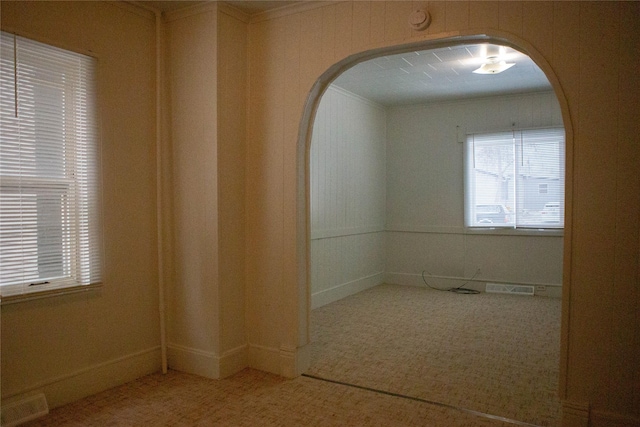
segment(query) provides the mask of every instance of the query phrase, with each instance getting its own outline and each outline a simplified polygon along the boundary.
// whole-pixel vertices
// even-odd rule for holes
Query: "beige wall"
[[[640,3],[633,2],[399,2],[368,2],[362,1],[308,7],[295,13],[264,15],[250,26],[250,106],[247,168],[247,207],[248,265],[247,290],[250,346],[261,349],[251,361],[257,367],[282,373],[300,370],[304,363],[292,367],[291,349],[297,349],[296,357],[303,355],[308,338],[306,332],[306,282],[300,279],[297,267],[304,262],[305,224],[299,224],[300,208],[295,199],[305,190],[295,183],[304,171],[304,141],[298,141],[298,125],[309,126],[303,118],[303,105],[314,84],[320,77],[325,84],[335,69],[325,70],[356,52],[462,35],[487,34],[510,41],[530,55],[548,74],[559,95],[569,133],[568,161],[567,228],[565,236],[564,301],[561,396],[566,402],[566,425],[579,422],[587,415],[586,404],[591,405],[591,417],[598,423],[617,415],[630,424],[640,416],[640,356],[639,239],[640,184],[637,172],[640,159],[638,140],[638,59]],[[426,33],[415,33],[406,26],[410,10],[425,5],[434,19]],[[273,359],[280,349],[280,365]]]
[[[85,53],[90,52],[98,58],[98,79],[103,178],[104,246],[104,284],[100,290],[2,306],[1,321],[2,330],[1,369],[3,400],[19,393],[44,390],[50,406],[55,406],[160,369],[156,219],[155,150],[155,35],[153,15],[123,4],[84,2],[15,2],[2,1],[2,30],[15,31],[38,40]]]
[[[177,64],[183,77],[167,75],[167,80],[178,85],[167,90],[166,151],[176,158],[165,159],[163,174],[167,199],[163,205],[167,257],[168,330],[177,350],[194,349],[199,368],[222,375],[246,365],[293,377],[308,365],[308,233],[305,180],[310,109],[304,107],[310,92],[317,94],[351,54],[468,34],[487,34],[510,41],[531,56],[548,74],[560,98],[568,133],[567,225],[565,244],[563,340],[560,395],[565,401],[565,425],[581,425],[590,416],[593,425],[611,425],[616,418],[629,426],[640,417],[640,308],[639,279],[640,145],[638,60],[640,2],[361,2],[307,3],[296,9],[253,17],[248,25],[241,15],[196,17],[198,24],[167,36],[167,45],[174,44],[167,62],[169,74]],[[159,368],[155,158],[154,28],[153,15],[118,2],[2,2],[2,25],[68,47],[95,52],[100,59],[100,76],[105,212],[105,286],[97,292],[2,306],[2,397],[44,388],[52,407]],[[434,19],[424,34],[407,29],[407,17],[412,8],[426,6]],[[245,27],[249,57],[242,58]],[[194,77],[205,86],[193,85],[185,78]],[[199,167],[183,174],[192,162]],[[250,73],[246,83],[238,74]],[[249,97],[241,99],[247,83]]]
[[[244,315],[245,293],[244,237],[246,108],[246,23],[212,3],[168,14],[165,18],[167,46],[165,61],[169,87],[171,159],[169,168],[171,177],[170,199],[171,209],[170,238],[172,274],[167,286],[167,314],[169,367],[214,378],[227,376],[247,366],[247,352]]]

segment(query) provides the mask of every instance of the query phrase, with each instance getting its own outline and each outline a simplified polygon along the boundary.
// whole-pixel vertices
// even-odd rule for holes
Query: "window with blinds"
[[[96,59],[2,32],[0,54],[0,297],[6,297],[99,283],[101,279],[101,253],[98,146],[96,108]]]
[[[485,134],[472,134],[467,137],[465,163],[465,223],[466,227],[544,228],[564,228],[564,197],[565,151],[564,128],[546,128]]]

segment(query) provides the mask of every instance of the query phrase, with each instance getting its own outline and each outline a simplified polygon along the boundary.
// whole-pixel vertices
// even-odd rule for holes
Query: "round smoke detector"
[[[422,10],[415,10],[410,14],[408,22],[410,26],[413,30],[420,31],[425,30],[429,25],[431,21],[431,17],[428,11]]]

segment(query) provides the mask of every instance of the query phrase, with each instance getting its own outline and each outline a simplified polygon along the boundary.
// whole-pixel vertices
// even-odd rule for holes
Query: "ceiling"
[[[405,53],[377,58],[357,64],[338,77],[333,84],[344,89],[385,106],[422,103],[445,100],[544,91],[551,90],[550,83],[542,71],[528,56],[505,46],[500,54],[505,61],[516,65],[498,74],[476,74],[472,72],[484,63],[486,56],[499,52],[499,46],[485,44],[471,44]]]

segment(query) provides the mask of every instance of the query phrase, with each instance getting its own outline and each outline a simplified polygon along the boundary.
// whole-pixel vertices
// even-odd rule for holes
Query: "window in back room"
[[[1,93],[0,138],[0,295],[4,298],[97,283],[101,282],[99,172],[96,91],[96,59],[8,33],[1,32],[0,89]]]

